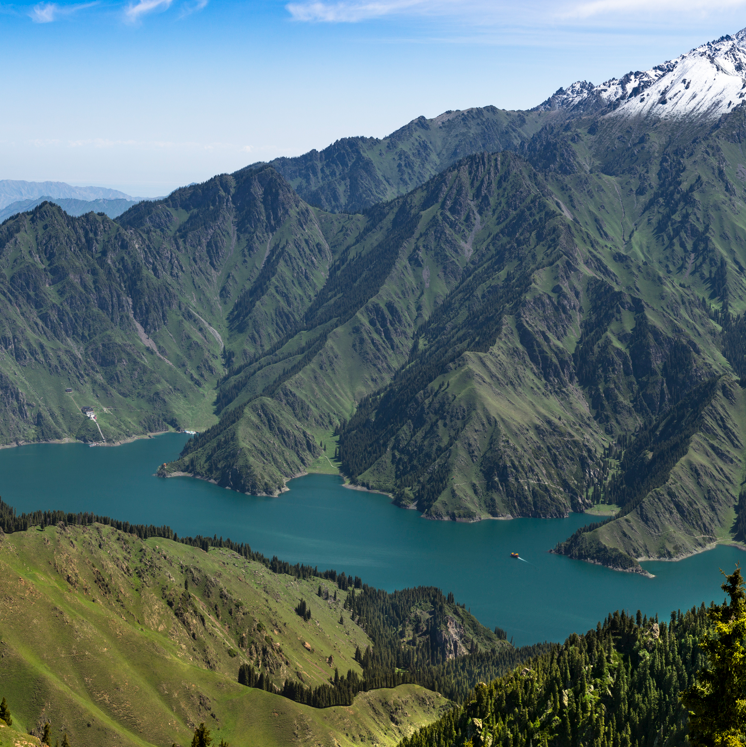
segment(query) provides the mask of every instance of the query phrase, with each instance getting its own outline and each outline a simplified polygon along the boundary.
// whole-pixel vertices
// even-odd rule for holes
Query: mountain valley
[[[74,219],[49,202],[9,219],[0,227],[0,394],[6,414],[0,438],[5,444],[66,439],[115,442],[144,433],[183,428],[200,432],[160,474],[192,474],[252,494],[277,494],[287,479],[336,454],[341,471],[357,485],[390,493],[398,504],[431,518],[465,521],[526,516],[557,517],[604,502],[620,512],[606,524],[559,545],[556,551],[636,572],[641,558],[675,558],[742,536],[744,502],[740,500],[746,420],[739,381],[744,367],[746,228],[744,221],[746,112],[739,99],[746,36],[743,32],[700,47],[672,62],[598,86],[582,82],[561,90],[530,112],[506,112],[490,107],[418,119],[383,140],[351,138],[301,157],[258,164],[132,207],[115,220],[93,213]],[[97,421],[84,417],[83,406],[95,409]]]

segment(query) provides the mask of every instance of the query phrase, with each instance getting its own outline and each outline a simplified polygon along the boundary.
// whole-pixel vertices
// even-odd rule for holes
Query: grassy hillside
[[[13,726],[9,727],[0,720],[0,747],[41,747],[42,742],[38,738],[19,730]]]
[[[0,623],[3,664],[2,690],[10,705],[16,727],[30,732],[49,720],[55,738],[67,731],[71,744],[144,745],[189,744],[194,726],[203,720],[214,734],[236,744],[291,744],[311,739],[321,744],[357,744],[364,739],[393,745],[414,726],[434,719],[448,703],[443,697],[413,685],[361,694],[352,706],[315,710],[270,693],[237,684],[238,665],[248,663],[276,683],[288,678],[313,686],[329,681],[336,669],[362,671],[353,654],[372,643],[345,608],[346,593],[327,581],[298,579],[271,571],[228,550],[203,551],[161,538],[145,541],[105,526],[78,527],[61,525],[5,535],[0,539]],[[310,606],[312,618],[306,621],[293,611],[301,598]],[[328,598],[318,597],[319,584],[329,591]]]

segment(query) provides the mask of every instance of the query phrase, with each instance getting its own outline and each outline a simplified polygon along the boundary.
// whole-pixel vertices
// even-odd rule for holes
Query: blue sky
[[[181,185],[282,155],[296,155],[351,135],[384,136],[421,114],[431,118],[444,111],[491,104],[508,109],[533,107],[561,86],[582,78],[597,82],[667,60],[703,42],[746,27],[746,0],[530,0],[521,4],[482,0],[145,0],[74,2],[7,3],[0,0],[0,63],[5,72],[0,130],[0,179],[55,180],[115,187],[142,196],[163,194]]]

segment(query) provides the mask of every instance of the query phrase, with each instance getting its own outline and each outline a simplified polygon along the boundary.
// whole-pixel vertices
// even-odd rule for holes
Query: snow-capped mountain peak
[[[675,118],[686,116],[718,117],[732,110],[746,100],[746,28],[733,36],[728,35],[702,45],[679,57],[643,72],[631,72],[618,79],[613,79],[596,86],[584,81],[575,83],[567,89],[561,89],[536,108],[540,110],[562,110],[576,114],[608,108],[613,116],[652,116],[660,118]]]

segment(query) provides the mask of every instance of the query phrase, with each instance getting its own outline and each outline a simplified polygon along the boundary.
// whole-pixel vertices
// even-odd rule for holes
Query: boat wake
[[[519,553],[511,553],[511,558],[515,560],[519,560],[528,564],[533,565],[528,561],[522,558],[517,554]]]

